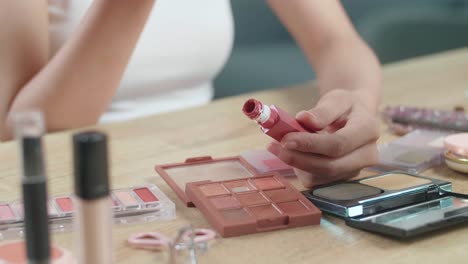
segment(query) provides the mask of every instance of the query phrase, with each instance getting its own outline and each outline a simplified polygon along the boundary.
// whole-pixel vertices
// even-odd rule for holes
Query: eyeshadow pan
[[[160,200],[147,188],[145,187],[142,188],[138,188],[133,190],[143,202],[147,203],[148,202],[156,202]]]
[[[5,220],[9,220],[15,218],[15,215],[13,211],[9,205],[5,204],[1,205],[0,206],[0,219]]]
[[[242,208],[237,208],[239,209],[234,209],[224,210],[220,211],[222,216],[227,220],[237,221],[246,219],[251,218],[251,217],[248,212],[244,209]]]
[[[257,187],[258,188],[263,190],[276,189],[281,188],[284,186],[273,177],[264,177],[266,178],[253,179],[254,182]]]
[[[268,205],[263,205],[251,207],[248,207],[248,210],[254,215],[260,218],[268,218],[281,216],[281,213],[274,207],[270,204],[266,204]]]
[[[296,201],[286,202],[277,204],[278,207],[284,212],[288,214],[300,214],[309,209],[300,201],[298,200]]]
[[[343,183],[339,184],[333,185],[326,187],[320,188],[313,191],[313,195],[322,198],[330,200],[351,200],[370,196],[378,194],[383,192],[382,190],[374,187],[362,184],[354,183]]]
[[[116,197],[124,206],[129,207],[133,207],[138,206],[138,202],[134,196],[130,193],[126,191],[122,190],[123,191],[114,191],[113,193]]]
[[[272,201],[276,203],[281,202],[293,201],[298,199],[297,191],[289,189],[278,189],[276,190],[272,190],[263,192],[272,200]]]
[[[210,200],[217,209],[224,209],[228,208],[239,207],[240,205],[239,201],[232,196],[230,195],[228,196],[218,196],[210,198]]]
[[[213,183],[211,184],[207,184],[199,186],[200,190],[207,196],[214,196],[218,195],[227,194],[228,192],[221,184],[217,183]]]
[[[55,200],[60,209],[65,212],[69,212],[73,211],[73,203],[71,199],[72,198],[66,197],[61,197],[63,198],[58,198]]]
[[[231,181],[223,183],[225,187],[229,189],[232,192],[238,193],[239,192],[244,192],[249,191],[257,189],[246,180],[240,180],[238,181]]]
[[[249,192],[251,193],[246,193],[238,194],[237,197],[240,202],[244,205],[248,206],[251,205],[255,205],[269,203],[269,202],[261,193],[257,192]]]
[[[432,182],[427,179],[421,178],[406,174],[387,174],[382,176],[361,180],[360,182],[364,184],[378,188],[389,190],[396,190],[409,188],[421,185],[429,184]]]

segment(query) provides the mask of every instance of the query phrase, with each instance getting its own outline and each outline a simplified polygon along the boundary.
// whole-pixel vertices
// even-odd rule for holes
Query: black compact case
[[[466,195],[452,193],[452,183],[445,181],[396,171],[352,181],[327,185],[303,192],[304,195],[323,211],[344,218],[347,225],[360,229],[395,237],[404,238],[413,236],[467,221],[468,217],[468,200]]]

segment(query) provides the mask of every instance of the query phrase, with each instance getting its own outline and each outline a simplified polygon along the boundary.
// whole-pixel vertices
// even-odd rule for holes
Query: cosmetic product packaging
[[[75,243],[77,243],[77,252],[78,263],[99,263],[104,264],[113,262],[112,231],[112,211],[109,207],[110,191],[110,186],[108,173],[107,142],[107,136],[99,132],[82,132],[73,136],[74,158],[75,192],[76,197],[75,199],[76,213],[74,218],[76,227],[75,235]]]
[[[451,131],[468,132],[468,115],[461,111],[446,111],[434,109],[403,106],[389,106],[384,109],[383,113],[383,118],[389,125],[396,124],[406,127],[410,130],[417,129],[425,129],[444,130]]]
[[[452,192],[452,184],[446,181],[409,174],[405,172],[397,171],[346,182],[325,185],[303,192],[305,196],[324,212],[344,218],[347,225],[360,229],[394,237],[403,238],[410,237],[460,223],[468,221],[468,196]]]
[[[443,141],[444,137],[450,135],[450,132],[421,130],[416,130],[390,143],[382,144],[378,146],[379,152],[379,165],[369,168],[371,169],[382,172],[397,170],[405,171],[409,173],[417,174],[429,168],[443,164]]]
[[[14,126],[16,137],[19,143],[20,149],[20,156],[22,172],[22,190],[24,213],[26,242],[27,248],[27,258],[29,263],[44,264],[48,264],[50,257],[50,242],[48,221],[47,208],[47,190],[42,145],[42,135],[44,132],[44,122],[42,112],[22,112],[14,114]]]
[[[447,136],[444,140],[445,153],[444,151],[445,162],[448,167],[456,171],[464,173],[468,173],[468,133],[461,133],[457,134]]]
[[[254,168],[247,162],[240,157],[235,157],[216,159],[209,157],[188,158],[185,162],[165,165],[157,165],[156,170],[159,174],[170,186],[187,206],[195,206],[200,209],[212,226],[224,237],[229,237],[274,230],[309,225],[316,225],[320,223],[321,212],[291,185],[286,179],[275,172],[257,174]]]
[[[114,224],[135,224],[156,221],[171,220],[175,218],[175,205],[155,184],[146,184],[138,186],[127,188],[118,189],[111,191],[108,206],[112,211],[114,216],[113,220]],[[59,195],[50,198],[47,203],[47,207],[49,222],[49,228],[51,232],[68,232],[73,230],[72,220],[75,214],[76,208],[75,202],[72,195]],[[22,201],[0,202],[0,240],[5,239],[22,238],[24,235],[24,207]]]
[[[192,208],[194,205],[186,195],[185,192],[186,184],[190,182],[197,181],[193,175],[200,175],[202,180],[207,180],[216,181],[224,179],[235,179],[241,177],[250,177],[269,174],[275,174],[283,176],[295,176],[293,168],[283,162],[278,158],[266,150],[253,150],[243,152],[238,156],[234,156],[222,158],[214,159],[210,156],[197,157],[185,159],[185,162],[179,163],[160,165],[155,166],[156,171],[186,205]]]
[[[253,120],[260,125],[260,127],[263,132],[277,141],[280,142],[285,135],[291,132],[309,132],[299,124],[294,117],[290,116],[290,115],[280,108],[274,105],[270,106],[266,105],[259,101],[255,99],[250,99],[245,102],[242,110],[245,115],[249,118]]]
[[[19,264],[36,263],[34,262],[28,262],[26,255],[26,242],[22,241],[12,241],[0,245],[0,263],[5,264]],[[52,245],[50,248],[50,264],[67,264],[76,263],[71,252],[58,246]]]

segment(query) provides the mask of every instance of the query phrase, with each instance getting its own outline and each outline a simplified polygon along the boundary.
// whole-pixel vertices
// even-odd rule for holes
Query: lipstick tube
[[[20,145],[20,152],[21,156],[23,177],[22,178],[22,189],[24,208],[24,215],[26,242],[26,248],[28,263],[41,264],[45,264],[49,263],[50,257],[50,238],[49,233],[47,204],[48,200],[42,148],[42,142],[41,138],[44,131],[44,122],[41,112],[23,112],[18,113],[14,116],[15,126],[15,133]]]
[[[250,99],[245,102],[242,110],[245,115],[259,124],[260,127],[263,132],[277,141],[280,142],[285,135],[291,132],[309,132],[304,128],[292,117],[282,109],[274,105],[268,106],[259,101],[255,99]]]
[[[78,263],[87,264],[95,263],[106,264],[113,262],[112,251],[112,213],[109,205],[110,195],[108,172],[107,143],[107,136],[98,132],[85,132],[74,135],[73,139],[74,147],[74,162],[76,215],[75,219],[77,228],[75,242],[77,243],[78,259]]]

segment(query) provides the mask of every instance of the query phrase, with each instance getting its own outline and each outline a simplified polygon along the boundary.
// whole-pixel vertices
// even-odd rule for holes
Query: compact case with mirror
[[[304,195],[323,211],[338,216],[345,218],[347,225],[360,229],[400,238],[410,237],[452,225],[468,221],[468,195],[453,193],[451,182],[409,174],[405,172],[389,172],[389,173],[341,183],[337,183],[319,187],[313,190],[303,191]]]

